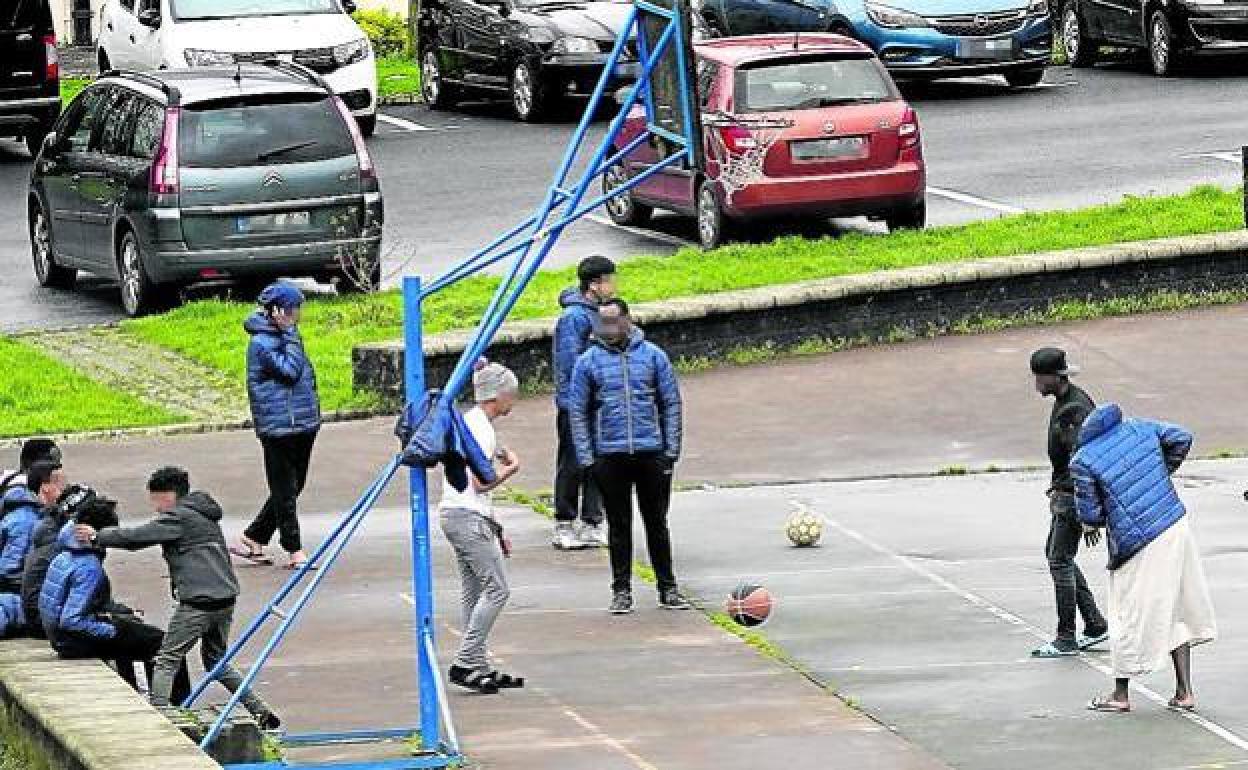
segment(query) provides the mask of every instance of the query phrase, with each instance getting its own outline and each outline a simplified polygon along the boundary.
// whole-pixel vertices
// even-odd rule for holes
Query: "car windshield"
[[[777,111],[807,109],[848,104],[875,103],[898,99],[895,88],[873,58],[835,58],[767,63],[740,70],[737,77],[737,102],[741,111]]]
[[[182,108],[179,129],[180,164],[185,167],[220,168],[287,164],[325,160],[355,154],[354,144],[348,128],[331,100],[319,95],[281,95],[273,97],[252,97],[194,105]]]
[[[177,20],[186,21],[264,16],[341,13],[342,9],[338,0],[171,0],[172,13]]]
[[[1,4],[8,7],[0,7],[0,30],[27,30],[46,25],[43,17],[47,16],[46,0],[16,0],[16,5]]]

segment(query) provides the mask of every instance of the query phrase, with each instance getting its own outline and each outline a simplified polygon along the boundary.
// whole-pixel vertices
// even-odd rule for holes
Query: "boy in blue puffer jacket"
[[[306,562],[297,515],[297,501],[305,485],[312,452],[321,423],[321,415],[314,368],[307,355],[297,328],[304,300],[302,292],[292,284],[279,282],[266,288],[257,298],[261,308],[244,321],[244,328],[251,337],[247,353],[247,387],[255,431],[262,446],[269,497],[241,538],[241,547],[230,548],[234,554],[256,564],[272,563],[263,552],[275,532],[279,532],[279,544],[289,555],[289,568],[296,569]]]
[[[9,489],[4,495],[0,508],[3,512],[3,518],[0,522],[0,594],[20,594],[26,558],[31,549],[33,532],[41,517],[43,510],[57,501],[65,486],[65,478],[59,462],[41,461],[36,463],[27,471],[25,485]]]
[[[74,522],[68,522],[58,535],[59,554],[50,563],[39,598],[39,614],[46,635],[54,650],[63,658],[97,658],[116,661],[119,675],[137,689],[133,674],[133,662],[143,662],[150,685],[152,679],[153,661],[162,644],[164,635],[160,629],[142,622],[129,607],[112,602],[110,581],[103,567],[103,551],[76,538]],[[97,530],[119,525],[115,501],[97,497],[84,504],[78,514],[77,521]],[[189,677],[184,661],[176,674],[173,689],[173,701],[181,703],[190,693]]]
[[[674,465],[680,457],[682,436],[682,403],[676,376],[668,356],[632,325],[627,302],[614,298],[601,306],[599,331],[594,345],[576,361],[568,402],[570,422],[578,463],[585,472],[592,471],[603,496],[607,517],[613,598],[609,610],[613,614],[628,614],[634,609],[631,591],[632,551],[632,496],[635,488],[645,530],[650,560],[656,574],[660,606],[669,609],[688,609],[691,605],[679,594],[672,564],[670,537],[667,521]]]

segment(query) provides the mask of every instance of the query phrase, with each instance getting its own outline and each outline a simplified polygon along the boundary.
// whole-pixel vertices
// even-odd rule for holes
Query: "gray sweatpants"
[[[170,621],[161,647],[154,661],[151,689],[151,703],[155,706],[169,706],[174,676],[181,662],[198,641],[201,645],[202,661],[206,672],[211,671],[226,653],[234,607],[211,611],[198,609],[185,604],[179,604]],[[269,707],[250,690],[240,701],[253,716],[260,717],[271,713]],[[231,666],[225,666],[217,681],[233,694],[242,685],[242,676]]]
[[[509,598],[510,593],[504,568],[502,552],[491,524],[485,517],[474,511],[459,509],[447,509],[441,513],[441,526],[456,555],[462,583],[462,613],[463,637],[453,665],[480,671],[491,671],[487,647],[488,635]]]

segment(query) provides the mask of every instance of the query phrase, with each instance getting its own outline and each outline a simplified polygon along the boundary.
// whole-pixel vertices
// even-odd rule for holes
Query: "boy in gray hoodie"
[[[151,700],[154,706],[169,706],[173,678],[182,659],[199,642],[205,671],[211,671],[226,653],[235,603],[239,588],[221,526],[222,509],[205,491],[191,491],[188,473],[180,468],[168,467],[154,471],[147,484],[150,501],[157,515],[147,523],[131,528],[108,527],[98,531],[80,524],[75,531],[80,542],[134,551],[160,544],[169,569],[173,594],[178,603],[155,661]],[[276,729],[281,722],[256,694],[249,692],[241,700],[264,730]],[[218,679],[231,694],[241,686],[242,677],[232,666],[225,666]]]

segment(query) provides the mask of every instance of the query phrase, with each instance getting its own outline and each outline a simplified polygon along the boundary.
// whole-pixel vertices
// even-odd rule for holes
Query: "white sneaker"
[[[608,539],[606,529],[600,525],[584,525],[579,532],[579,539],[589,547],[604,547],[608,545]]]
[[[562,550],[576,550],[588,547],[577,535],[577,534],[571,523],[561,523],[556,525],[552,541],[552,545],[555,549]]]

